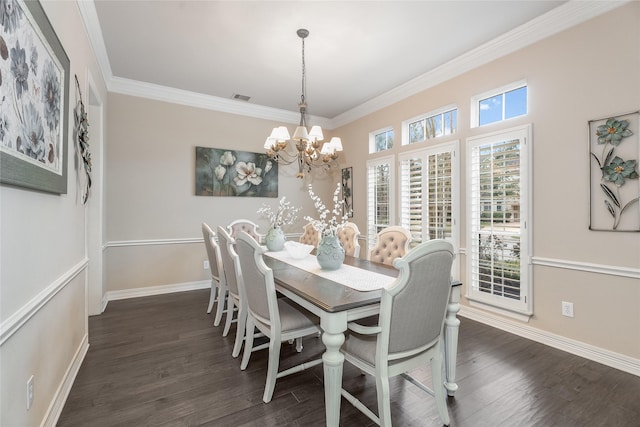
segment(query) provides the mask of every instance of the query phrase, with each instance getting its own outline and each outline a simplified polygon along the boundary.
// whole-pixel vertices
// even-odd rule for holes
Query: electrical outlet
[[[208,260],[204,260],[203,263],[203,268],[204,270],[208,270],[210,267],[209,262]]]
[[[28,379],[27,384],[27,391],[26,389],[27,394],[26,407],[28,411],[31,407],[33,403],[34,395],[34,375],[33,375]]]
[[[563,301],[562,304],[562,315],[565,316],[570,317],[574,317],[574,310],[573,303],[571,302],[567,302]]]

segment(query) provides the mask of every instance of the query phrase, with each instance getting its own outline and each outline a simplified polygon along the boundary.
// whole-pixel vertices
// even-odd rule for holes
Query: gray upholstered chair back
[[[236,250],[238,254],[243,275],[243,279],[249,310],[255,315],[259,316],[264,323],[268,324],[272,323],[272,317],[279,315],[277,310],[271,314],[269,308],[269,300],[277,307],[276,299],[277,299],[272,271],[264,264],[262,257],[264,251],[257,242],[246,233],[240,232],[236,241]]]
[[[370,261],[378,262],[391,265],[395,259],[404,256],[409,250],[409,244],[411,240],[411,235],[409,231],[403,227],[399,226],[390,226],[378,232],[375,247],[370,250],[369,257]]]
[[[358,257],[360,252],[360,246],[358,240],[360,232],[356,224],[352,222],[348,222],[338,231],[338,237],[345,251],[345,255],[356,257]]]
[[[228,289],[230,293],[236,296],[240,296],[237,273],[234,262],[234,259],[237,255],[233,247],[235,241],[222,227],[218,226],[217,233],[222,261]]]
[[[230,223],[227,227],[227,229],[231,237],[235,239],[239,231],[244,231],[250,235],[251,237],[260,242],[262,237],[258,232],[259,226],[253,222],[249,220],[243,219],[238,219]]]
[[[415,248],[404,258],[398,258],[394,264],[400,271],[399,279],[388,289],[383,290],[383,305],[380,310],[391,310],[389,329],[389,355],[400,352],[410,351],[432,345],[439,337],[442,330],[451,288],[451,269],[454,257],[453,247],[450,243],[440,239],[436,239],[421,244]],[[414,251],[417,256],[412,257]]]
[[[299,239],[299,242],[317,247],[319,243],[321,237],[319,231],[316,230],[310,222],[304,226],[304,231],[302,235]]]
[[[210,268],[211,276],[218,281],[220,281],[220,275],[219,266],[221,265],[220,250],[219,246],[215,239],[215,234],[208,224],[202,222],[202,231]]]

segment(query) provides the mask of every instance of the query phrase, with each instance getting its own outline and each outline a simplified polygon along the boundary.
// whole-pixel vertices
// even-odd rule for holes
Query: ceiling
[[[104,50],[102,67],[106,77],[148,83],[228,100],[235,94],[250,96],[250,101],[232,101],[296,112],[301,93],[301,40],[296,34],[296,29],[305,28],[311,32],[305,42],[308,111],[310,115],[331,119],[343,114],[488,43],[531,21],[544,19],[544,14],[562,5],[563,1],[228,1],[125,1],[93,0],[100,30],[89,30],[93,46]]]

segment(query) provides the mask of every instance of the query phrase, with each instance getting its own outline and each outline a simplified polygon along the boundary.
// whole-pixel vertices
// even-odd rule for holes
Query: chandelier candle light
[[[298,105],[300,113],[300,122],[291,139],[288,129],[284,126],[275,127],[265,142],[264,147],[269,157],[281,164],[290,164],[297,161],[299,169],[296,177],[304,178],[305,172],[311,172],[312,167],[324,167],[329,168],[331,163],[336,163],[338,152],[343,151],[340,137],[333,137],[320,148],[320,143],[324,138],[322,128],[316,124],[307,132],[306,112],[307,108],[306,97],[306,74],[304,50],[304,40],[309,35],[309,31],[305,29],[299,29],[296,34],[302,39],[302,91],[301,100]],[[286,151],[289,140],[293,140],[297,151],[294,155]]]

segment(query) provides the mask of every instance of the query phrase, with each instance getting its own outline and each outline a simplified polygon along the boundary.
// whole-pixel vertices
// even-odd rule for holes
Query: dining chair
[[[246,232],[260,243],[263,243],[264,235],[260,234],[258,231],[259,226],[253,222],[249,220],[245,219],[238,219],[233,221],[227,226],[227,230],[230,236],[235,239],[239,231],[244,231]]]
[[[254,332],[256,328],[268,338],[269,357],[266,382],[263,398],[264,403],[270,402],[274,392],[276,379],[292,374],[322,363],[322,359],[313,360],[278,372],[281,343],[285,341],[289,341],[320,332],[319,323],[319,318],[286,298],[277,298],[272,270],[264,263],[263,254],[266,250],[246,233],[240,232],[236,241],[236,247],[243,274],[248,306],[245,346],[240,369],[245,370],[249,362],[253,349]],[[266,348],[261,346],[255,349]]]
[[[342,396],[380,426],[391,426],[389,378],[400,375],[424,391],[435,397],[437,409],[443,424],[450,425],[442,372],[442,356],[441,347],[443,326],[451,288],[451,268],[454,257],[453,245],[439,238],[419,244],[404,256],[395,260],[393,264],[399,271],[397,279],[382,291],[379,317],[376,325],[370,326],[355,322],[348,323],[348,330],[341,351],[347,361],[365,373],[375,376],[376,382],[378,416],[347,391],[342,388]],[[424,366],[429,361],[431,365],[432,389],[426,386],[406,372],[412,369]]]
[[[211,277],[211,290],[207,313],[211,313],[215,302],[219,302],[218,303],[214,320],[214,326],[219,326],[225,308],[227,296],[227,291],[226,280],[222,263],[219,244],[216,241],[215,234],[208,224],[202,222],[202,231],[207,254],[208,258]]]
[[[360,232],[356,224],[352,222],[346,222],[344,226],[338,231],[338,237],[345,251],[345,255],[356,257],[358,257],[360,252],[360,245],[358,241],[360,234]]]
[[[411,239],[411,235],[409,231],[403,227],[399,226],[390,226],[383,229],[377,234],[376,243],[369,253],[369,260],[386,264],[391,265],[395,259],[404,256],[409,250],[409,246]]]
[[[299,237],[299,242],[317,247],[321,239],[320,232],[314,228],[311,222],[306,224],[303,229],[304,229],[303,234]]]
[[[217,232],[221,250],[221,257],[226,277],[228,294],[227,305],[228,303],[227,314],[223,336],[227,336],[231,325],[234,312],[237,310],[236,321],[236,333],[232,356],[237,357],[240,353],[243,340],[245,336],[245,329],[247,314],[247,302],[242,274],[237,254],[234,247],[235,241],[222,227],[218,226]]]

